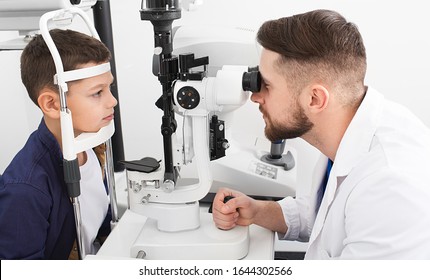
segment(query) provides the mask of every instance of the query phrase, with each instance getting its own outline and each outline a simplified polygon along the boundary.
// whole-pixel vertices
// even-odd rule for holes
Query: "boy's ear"
[[[60,103],[59,94],[53,91],[48,89],[44,89],[38,98],[38,104],[44,115],[53,119],[59,119],[60,117]]]

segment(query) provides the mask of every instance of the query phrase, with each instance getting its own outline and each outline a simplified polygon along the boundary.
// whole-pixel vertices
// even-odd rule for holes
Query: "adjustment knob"
[[[198,105],[200,101],[200,96],[197,90],[194,88],[190,86],[183,86],[177,93],[177,101],[178,105],[185,109],[191,110],[198,106]]]
[[[169,193],[173,191],[175,186],[175,183],[171,180],[168,179],[166,180],[162,183],[162,188],[165,192]]]

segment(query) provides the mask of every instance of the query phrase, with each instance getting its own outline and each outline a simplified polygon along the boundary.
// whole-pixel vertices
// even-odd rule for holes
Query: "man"
[[[228,189],[219,190],[214,200],[213,219],[218,228],[229,229],[237,225],[257,224],[277,232],[282,239],[310,241],[305,259],[430,259],[430,180],[427,174],[430,170],[430,130],[407,109],[384,99],[377,91],[364,85],[366,69],[366,53],[361,36],[356,26],[334,11],[318,10],[267,22],[262,25],[256,37],[263,48],[260,61],[260,70],[263,82],[262,89],[251,97],[252,101],[258,103],[266,124],[265,133],[270,141],[300,137],[320,150],[333,164],[327,183],[315,188],[308,197],[286,198],[278,202],[255,200],[239,192]],[[227,195],[236,197],[226,202],[222,202]]]

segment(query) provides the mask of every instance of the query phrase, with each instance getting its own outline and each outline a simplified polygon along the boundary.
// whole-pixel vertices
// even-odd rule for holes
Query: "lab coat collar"
[[[368,87],[367,92],[362,102],[347,129],[338,148],[334,162],[327,184],[324,196],[317,215],[309,242],[310,248],[319,235],[322,229],[329,209],[334,199],[336,191],[343,181],[357,164],[369,150],[378,125],[383,104],[384,97],[378,92]]]
[[[351,171],[369,150],[375,133],[379,123],[384,98],[382,94],[371,88],[368,88],[367,92],[362,102],[343,136],[336,153],[336,157],[334,161],[335,173],[338,176],[347,176]]]

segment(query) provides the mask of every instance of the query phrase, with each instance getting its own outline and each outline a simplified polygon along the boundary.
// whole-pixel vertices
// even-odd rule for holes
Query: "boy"
[[[64,180],[62,162],[60,112],[60,95],[53,78],[56,73],[54,62],[42,36],[38,34],[26,47],[21,56],[21,77],[31,99],[42,111],[43,118],[37,130],[31,134],[26,144],[9,165],[0,179],[0,259],[68,259],[71,252],[75,251],[74,245],[76,234],[73,206],[67,192]],[[81,176],[81,191],[80,200],[85,250],[87,254],[96,254],[96,249],[93,244],[96,238],[106,237],[110,231],[110,215],[108,194],[103,181],[102,168],[104,164],[103,150],[101,146],[77,154]],[[110,92],[110,85],[113,81],[113,75],[109,71],[93,77],[68,82],[67,107],[71,111],[75,137],[84,132],[96,132],[111,122],[117,101]],[[109,61],[111,56],[109,51],[103,43],[93,37],[71,30],[53,29],[50,33],[61,57],[65,71],[95,66]]]

